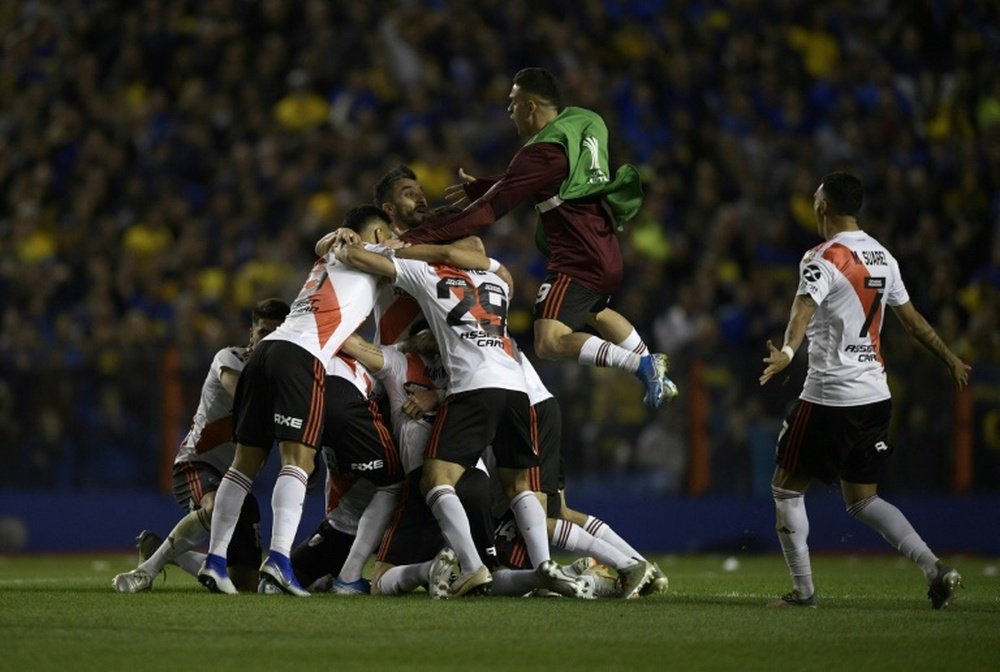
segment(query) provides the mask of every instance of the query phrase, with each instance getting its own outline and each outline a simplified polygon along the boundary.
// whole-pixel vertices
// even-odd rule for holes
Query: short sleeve
[[[424,275],[428,264],[422,261],[393,257],[392,260],[396,270],[396,277],[393,284],[399,288],[414,296],[418,295],[418,290],[422,287]]]
[[[891,306],[900,306],[910,302],[910,297],[903,281],[898,262],[893,258],[891,261],[891,284],[886,291],[886,303]]]
[[[834,269],[832,265],[821,258],[807,257],[800,262],[799,275],[798,295],[809,295],[817,305],[821,303],[829,293],[834,280]]]
[[[395,348],[387,346],[380,346],[384,362],[383,367],[373,375],[380,380],[400,380],[404,378],[407,366],[406,357]]]
[[[213,360],[211,369],[215,378],[221,380],[221,377],[223,369],[230,369],[237,372],[241,372],[245,365],[245,359],[243,355],[244,348],[228,347],[217,352]]]

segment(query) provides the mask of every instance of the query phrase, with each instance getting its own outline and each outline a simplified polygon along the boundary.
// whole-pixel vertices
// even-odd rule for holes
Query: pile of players
[[[472,204],[431,212],[415,175],[403,166],[390,172],[375,186],[375,205],[360,205],[347,213],[342,227],[316,243],[317,260],[291,307],[274,298],[257,305],[248,348],[226,348],[217,354],[204,386],[200,407],[175,462],[175,496],[190,511],[164,539],[140,534],[141,565],[112,581],[119,592],[147,590],[167,562],[182,566],[213,592],[261,591],[306,596],[313,592],[390,595],[425,587],[432,596],[555,594],[581,598],[603,595],[630,598],[667,588],[665,575],[599,519],[567,508],[563,486],[560,407],[506,329],[513,279],[471,233],[531,197],[539,213],[539,241],[550,262],[535,305],[535,351],[542,357],[620,368],[634,373],[645,386],[645,403],[655,409],[678,393],[667,375],[667,356],[650,353],[630,323],[607,306],[623,270],[615,229],[637,211],[642,194],[633,172],[622,169],[613,180],[607,164],[607,131],[598,115],[580,108],[562,108],[554,78],[533,67],[517,74],[511,92],[510,115],[526,143],[499,179],[476,179],[459,172],[464,182],[449,190],[450,201]],[[256,530],[260,515],[250,487],[276,443],[282,463],[272,494],[273,521],[270,548],[261,566]],[[327,517],[304,543],[292,550],[317,453],[327,464]],[[565,567],[550,559],[550,544],[582,558]],[[374,344],[355,334],[371,314],[375,321]],[[361,574],[373,551],[378,557],[370,583]],[[208,554],[196,552],[208,537]],[[600,336],[581,331],[588,323]]]

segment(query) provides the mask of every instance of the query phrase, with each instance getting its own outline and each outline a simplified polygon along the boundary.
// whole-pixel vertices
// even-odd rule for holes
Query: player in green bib
[[[608,307],[611,295],[620,287],[623,262],[616,233],[635,215],[642,203],[641,181],[635,168],[626,164],[612,176],[608,160],[608,132],[600,115],[580,107],[563,107],[557,81],[543,68],[526,68],[515,75],[510,95],[510,115],[525,143],[500,177],[475,179],[462,172],[461,195],[473,202],[460,213],[426,221],[403,235],[405,241],[413,243],[440,242],[461,238],[493,222],[530,197],[540,217],[535,241],[548,259],[547,274],[539,289],[534,309],[535,352],[545,359],[574,359],[586,365],[624,369],[636,375],[646,386],[645,404],[654,408],[677,395],[676,385],[667,377],[668,359],[665,354],[651,353],[627,318]],[[581,331],[587,324],[596,329],[600,337]]]

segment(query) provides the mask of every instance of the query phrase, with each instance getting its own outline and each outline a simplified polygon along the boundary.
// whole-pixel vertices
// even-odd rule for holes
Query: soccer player
[[[448,398],[439,410],[425,456],[421,489],[446,539],[458,557],[462,572],[450,586],[450,593],[458,597],[470,591],[487,591],[492,579],[489,571],[478,555],[466,515],[455,492],[455,485],[466,469],[473,466],[494,438],[513,431],[520,439],[495,443],[510,447],[496,454],[499,474],[534,565],[542,575],[564,571],[550,558],[543,509],[529,486],[528,469],[538,461],[525,426],[518,423],[512,407],[521,406],[525,416],[529,409],[524,378],[505,325],[510,284],[494,271],[507,272],[494,260],[483,266],[486,270],[464,272],[445,265],[423,263],[397,257],[391,259],[369,252],[358,246],[346,245],[337,248],[337,258],[363,270],[385,276],[417,300],[438,343],[449,378]]]
[[[563,108],[557,80],[543,68],[526,68],[515,74],[508,108],[517,130],[526,141],[498,180],[470,178],[463,173],[465,195],[476,200],[460,213],[426,221],[401,235],[405,242],[420,243],[455,240],[493,222],[530,197],[540,215],[539,246],[548,257],[547,275],[539,288],[535,306],[535,351],[542,358],[576,360],[585,365],[621,368],[635,374],[646,386],[645,404],[654,408],[677,395],[677,388],[667,376],[668,358],[662,354],[652,354],[628,320],[608,307],[611,294],[618,290],[622,275],[622,260],[615,227],[635,215],[642,201],[639,174],[629,165],[612,180],[608,172],[607,126],[593,111],[575,107]],[[603,338],[579,331],[588,324],[596,329]]]
[[[422,585],[426,586],[433,597],[448,597],[451,564],[439,570],[437,581],[430,577],[444,542],[439,527],[418,488],[423,471],[423,455],[439,405],[449,382],[434,339],[429,330],[421,330],[405,341],[393,346],[376,346],[354,335],[345,344],[343,350],[365,365],[383,383],[388,397],[393,426],[407,477],[407,488],[379,549],[372,582],[372,595],[395,595],[409,592]],[[471,532],[481,559],[488,565],[495,565],[496,555],[492,538],[492,520],[490,516],[490,481],[484,470],[473,468],[463,473],[455,488],[469,519]]]
[[[369,584],[362,576],[364,565],[380,540],[399,499],[404,474],[396,444],[389,429],[383,419],[376,399],[371,398],[373,383],[367,369],[342,351],[332,358],[327,367],[325,422],[322,444],[322,454],[327,464],[328,477],[332,480],[338,477],[369,481],[376,487],[357,521],[354,540],[333,584],[331,592],[344,595],[369,594]]]
[[[237,446],[233,462],[218,488],[213,516],[209,551],[198,577],[212,592],[237,593],[226,569],[226,556],[242,504],[274,441],[278,442],[282,465],[272,493],[273,524],[269,555],[260,568],[261,579],[286,593],[301,596],[309,595],[296,581],[288,558],[300,520],[308,477],[312,470],[323,427],[326,366],[348,336],[358,328],[372,310],[376,283],[371,276],[344,266],[329,254],[317,260],[283,324],[260,343],[248,362],[236,390],[235,407]],[[377,244],[391,236],[383,214],[378,209],[361,207],[348,211],[344,224],[370,244]]]
[[[658,566],[649,562],[606,524],[594,517],[569,509],[565,504],[563,465],[561,450],[561,409],[558,402],[545,386],[527,357],[522,355],[521,362],[524,371],[531,408],[529,417],[525,419],[532,436],[537,438],[540,463],[531,473],[533,488],[547,506],[547,529],[553,545],[571,553],[592,555],[602,562],[615,568],[620,578],[621,596],[628,600],[642,594],[666,591],[668,580]],[[523,551],[518,562],[517,554],[502,561],[514,567],[523,564]]]
[[[398,236],[422,224],[430,212],[425,194],[414,173],[408,166],[400,165],[382,176],[373,188],[374,205],[382,209],[391,219],[391,229]]]
[[[863,200],[863,187],[858,177],[840,172],[826,175],[814,196],[814,208],[819,234],[825,241],[807,252],[800,263],[799,283],[781,349],[767,342],[769,352],[759,381],[762,386],[788,366],[804,337],[809,336],[808,371],[802,393],[786,419],[778,438],[777,465],[771,485],[776,508],[776,530],[793,582],[793,590],[769,606],[815,607],[817,603],[807,543],[809,525],[803,497],[813,477],[829,483],[838,478],[848,513],[877,531],[898,551],[921,568],[929,586],[928,595],[935,610],[948,607],[962,578],[957,571],[941,562],[898,509],[877,495],[879,475],[893,449],[888,440],[891,404],[883,361],[880,335],[886,305],[890,305],[908,333],[945,363],[959,389],[966,387],[971,369],[944,344],[930,325],[911,303],[896,260],[879,242],[859,228],[858,216]]]
[[[232,442],[232,406],[238,378],[257,343],[281,324],[290,309],[284,301],[272,297],[259,302],[253,309],[249,344],[244,347],[226,347],[216,353],[202,387],[200,399],[190,430],[180,445],[173,467],[174,498],[188,513],[177,523],[166,539],[133,570],[113,577],[115,591],[130,593],[151,589],[154,577],[169,563],[175,563],[196,577],[204,556],[192,551],[205,541],[209,532],[215,496],[223,474],[232,462],[236,447]],[[261,557],[258,526],[260,518],[257,500],[251,494],[245,501],[237,519],[232,549],[228,558],[230,574],[239,589],[248,590],[256,586],[257,570]],[[139,536],[141,553],[142,540],[152,534],[145,532]]]

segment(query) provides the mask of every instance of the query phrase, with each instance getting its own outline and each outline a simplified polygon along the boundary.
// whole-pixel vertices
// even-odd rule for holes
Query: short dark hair
[[[417,180],[416,175],[412,169],[405,165],[399,165],[382,176],[375,185],[373,190],[374,202],[375,206],[381,208],[382,204],[388,201],[393,189],[395,183],[403,179]]]
[[[854,175],[843,172],[834,172],[825,176],[822,181],[821,186],[824,199],[829,203],[832,215],[839,216],[857,217],[862,206],[864,195],[863,187],[859,178]]]
[[[347,212],[343,220],[342,226],[360,234],[369,224],[374,219],[384,222],[387,226],[391,224],[391,218],[380,208],[369,204],[365,204],[354,207]]]
[[[525,91],[541,98],[560,110],[562,109],[562,103],[558,80],[546,69],[538,67],[529,67],[521,70],[514,76],[513,83]]]
[[[259,301],[252,310],[252,320],[256,322],[262,319],[266,319],[283,321],[290,311],[289,305],[281,299],[272,297]]]

